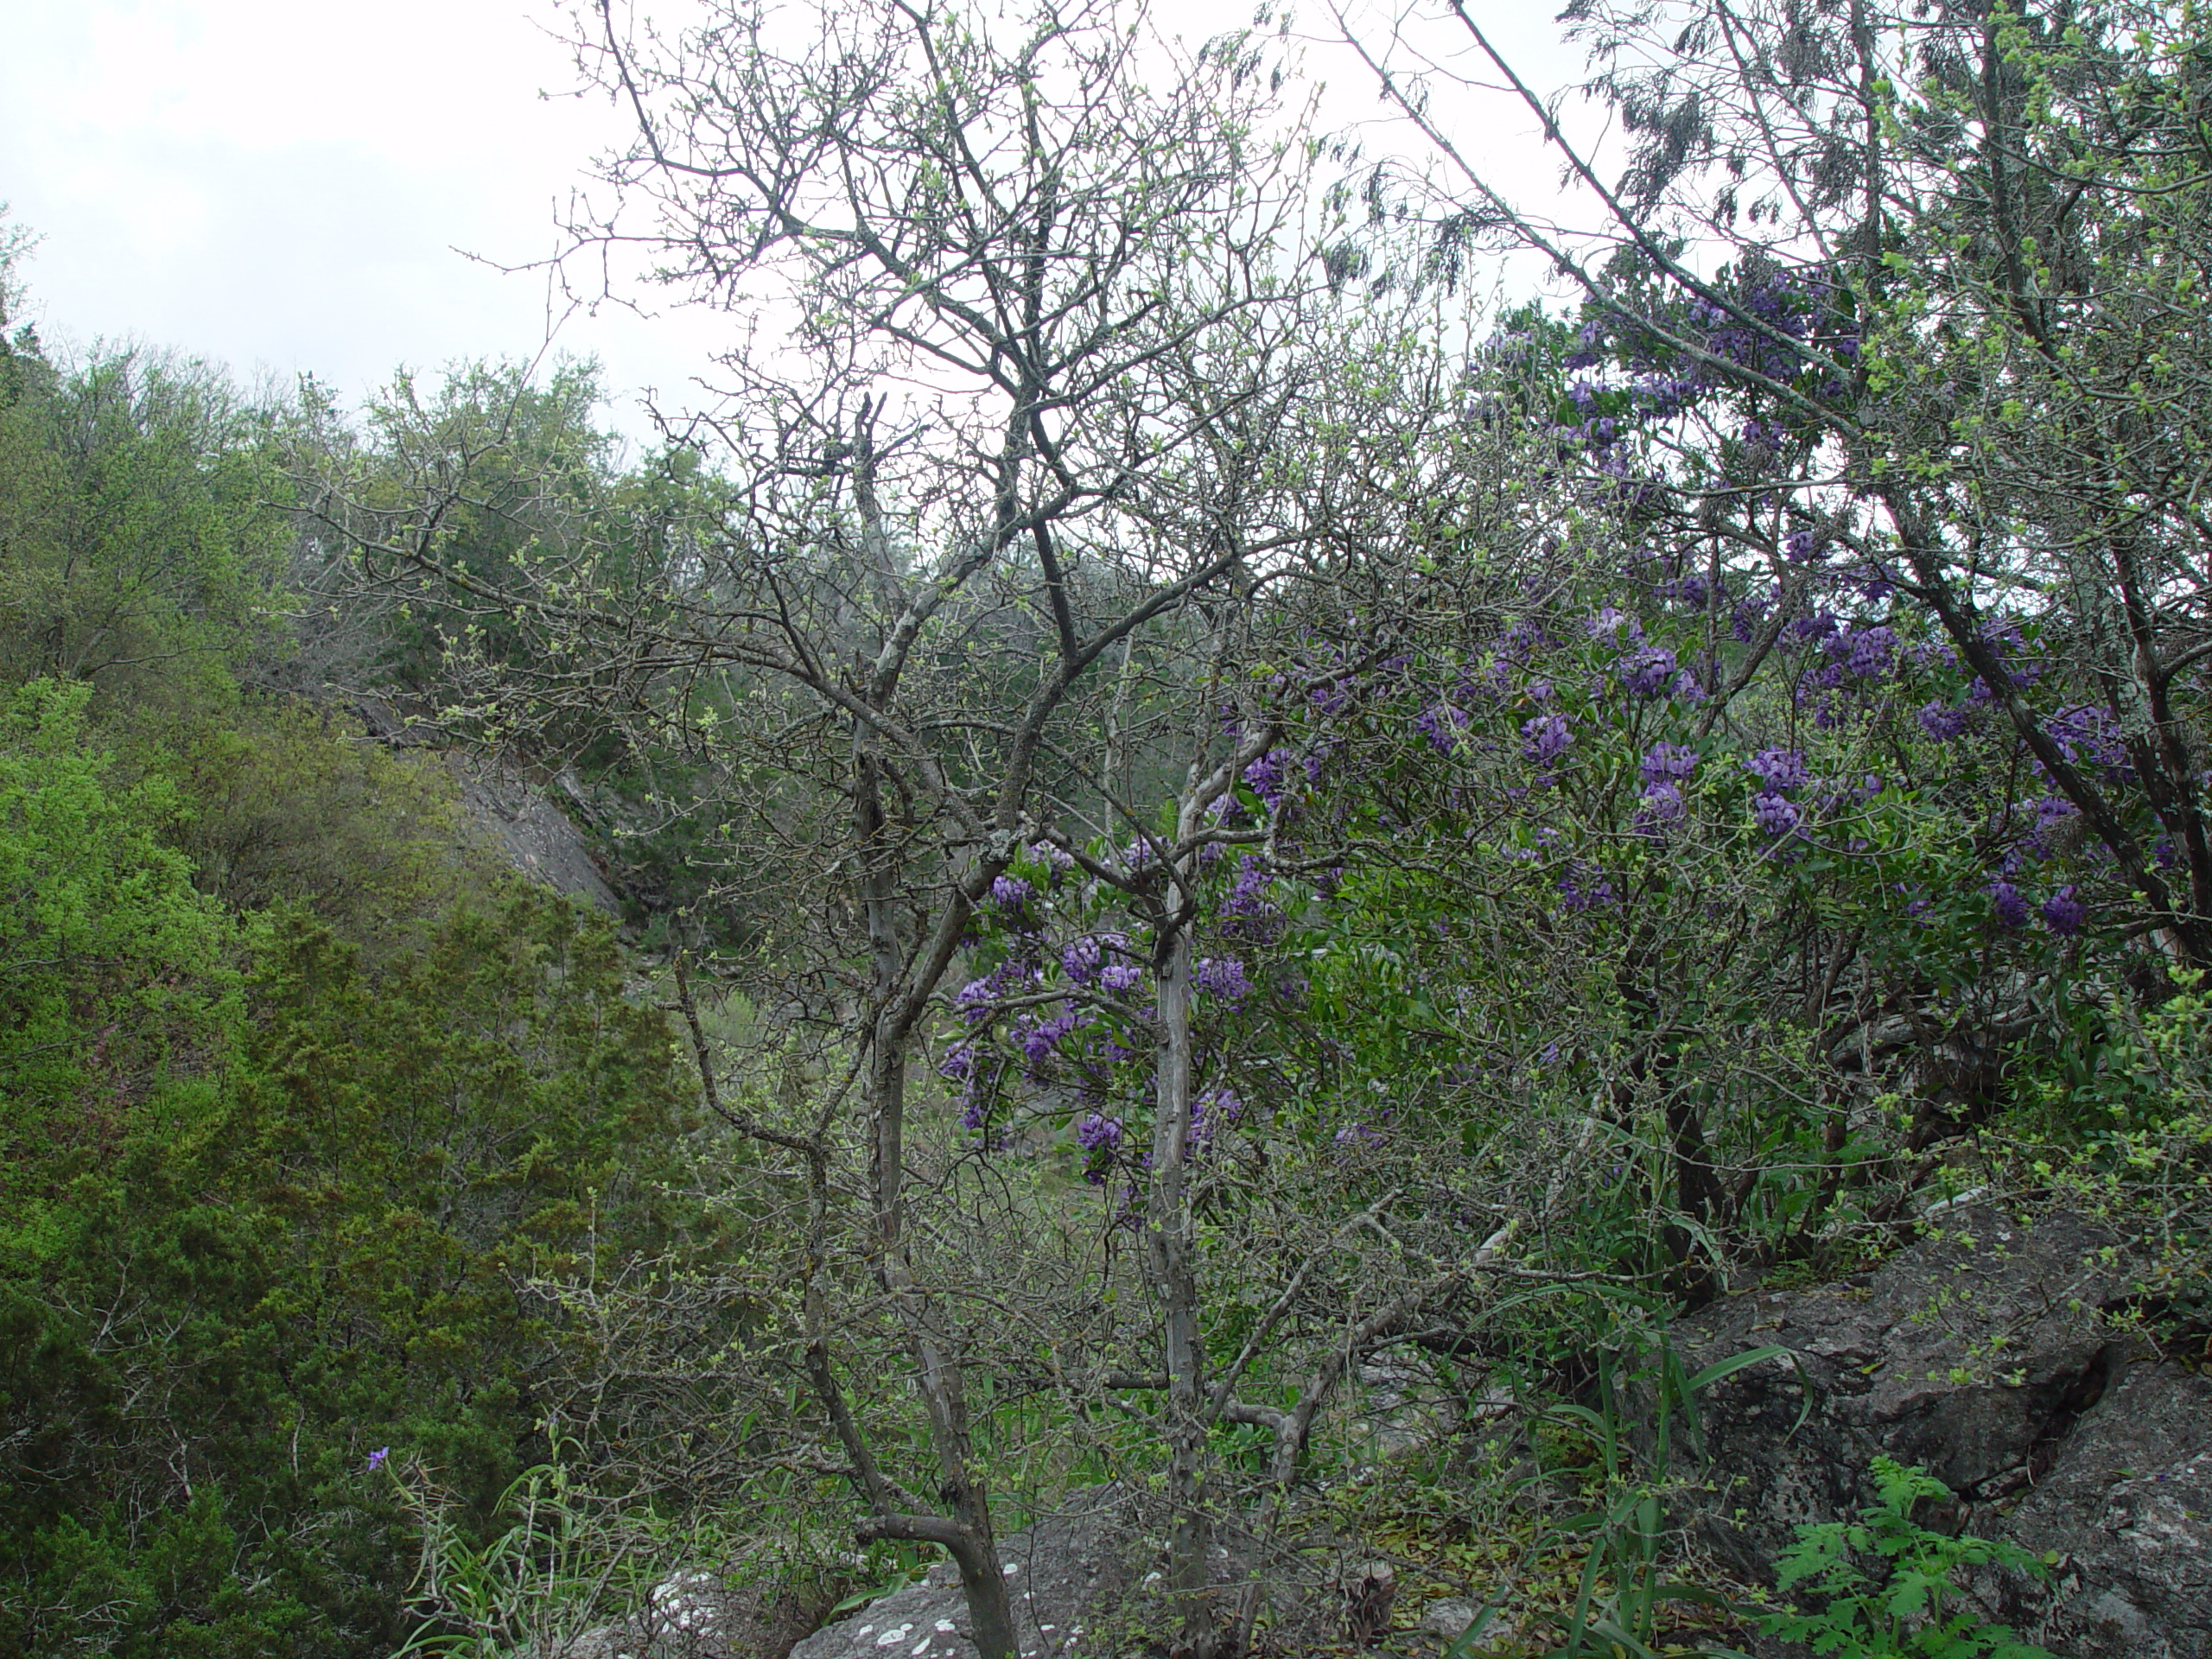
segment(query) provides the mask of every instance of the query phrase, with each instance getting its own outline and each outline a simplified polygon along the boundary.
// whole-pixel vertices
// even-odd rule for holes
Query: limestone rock
[[[1928,1524],[2011,1540],[2060,1560],[2048,1587],[2016,1574],[1985,1573],[1974,1588],[1993,1617],[2069,1659],[2212,1659],[2212,1381],[2162,1363],[2103,1325],[2099,1310],[2125,1291],[2126,1272],[2113,1234],[2075,1216],[2023,1218],[1981,1206],[1947,1212],[1937,1232],[1862,1279],[1796,1294],[1751,1293],[1720,1303],[1675,1327],[1691,1370],[1757,1346],[1777,1343],[1791,1351],[1713,1383],[1699,1401],[1712,1488],[1699,1529],[1741,1572],[1764,1578],[1800,1523],[1847,1519],[1872,1498],[1866,1470],[1876,1452],[1926,1467],[1959,1496],[1950,1514],[1921,1516]]]
[[[620,917],[621,904],[591,856],[584,835],[535,786],[516,771],[471,753],[456,750],[448,759],[460,789],[463,818],[478,837],[516,869],[563,893],[578,898],[609,916]]]
[[[1078,1493],[1032,1528],[1001,1541],[1001,1551],[1023,1659],[1046,1659],[1073,1649],[1090,1620],[1119,1600],[1130,1581],[1132,1551],[1118,1496],[1110,1487]],[[934,1567],[925,1583],[902,1590],[803,1639],[791,1651],[791,1659],[976,1659],[965,1596],[951,1567]]]

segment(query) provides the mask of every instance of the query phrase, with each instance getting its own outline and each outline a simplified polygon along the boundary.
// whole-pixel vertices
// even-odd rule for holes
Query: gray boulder
[[[1996,1617],[2034,1642],[2081,1659],[2209,1659],[2212,1655],[2212,1380],[2169,1363],[2126,1363],[2106,1396],[2081,1418],[2049,1470],[1995,1529],[2039,1554],[2056,1554],[2059,1565],[2047,1586],[2012,1574],[1989,1573],[1974,1588]]]
[[[1872,1497],[1866,1469],[1877,1452],[1926,1467],[1959,1496],[1950,1513],[1922,1520],[2058,1554],[2047,1587],[2018,1575],[1989,1573],[1974,1588],[1993,1617],[2073,1659],[2212,1659],[2212,1385],[2109,1330],[2100,1311],[2123,1294],[2127,1273],[2115,1235],[2075,1216],[2024,1218],[1980,1207],[1947,1213],[1929,1236],[1862,1278],[1802,1293],[1750,1293],[1719,1303],[1675,1327],[1691,1370],[1768,1343],[1790,1351],[1713,1383],[1699,1402],[1712,1483],[1699,1530],[1739,1571],[1765,1578],[1800,1523],[1848,1518]]]
[[[1041,1659],[1077,1650],[1085,1634],[1118,1605],[1133,1577],[1133,1545],[1125,1510],[1113,1488],[1094,1488],[1066,1499],[1058,1511],[1001,1542],[1001,1550],[1023,1659]],[[791,1649],[790,1659],[976,1659],[966,1602],[954,1568],[944,1565],[931,1569],[925,1582],[894,1593],[807,1637]]]
[[[524,874],[614,918],[620,917],[622,905],[593,858],[587,839],[575,825],[516,768],[467,751],[454,751],[448,759],[459,788],[464,823],[477,842]]]

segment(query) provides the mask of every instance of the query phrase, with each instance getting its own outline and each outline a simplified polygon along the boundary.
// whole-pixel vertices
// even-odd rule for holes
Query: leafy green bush
[[[2016,1544],[1937,1533],[1913,1521],[1912,1512],[1921,1498],[1948,1499],[1950,1490],[1923,1471],[1878,1456],[1872,1465],[1878,1496],[1856,1522],[1800,1526],[1796,1541],[1778,1562],[1777,1584],[1785,1591],[1803,1586],[1823,1601],[1818,1611],[1776,1614],[1762,1622],[1765,1633],[1808,1644],[1815,1653],[1852,1659],[2051,1659],[2045,1649],[2021,1642],[2009,1629],[1987,1624],[1956,1605],[1955,1574],[1962,1567],[1993,1565],[2040,1574],[2045,1564]]]

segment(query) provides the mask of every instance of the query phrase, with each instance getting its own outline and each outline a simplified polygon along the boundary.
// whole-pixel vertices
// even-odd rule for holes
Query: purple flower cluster
[[[1523,736],[1522,753],[1529,761],[1541,765],[1550,762],[1565,752],[1573,741],[1573,725],[1564,715],[1554,714],[1535,717],[1524,722],[1521,729]]]
[[[1790,835],[1799,828],[1802,819],[1801,809],[1786,797],[1777,792],[1769,791],[1754,795],[1751,804],[1755,821],[1766,835],[1778,838]]]
[[[1622,656],[1616,671],[1623,688],[1634,696],[1651,697],[1666,694],[1675,684],[1680,666],[1674,652],[1663,646],[1647,646]]]
[[[1898,645],[1894,630],[1884,625],[1857,630],[1844,628],[1827,639],[1822,647],[1847,677],[1865,679],[1888,672]]]
[[[1810,781],[1810,774],[1802,751],[1775,747],[1757,751],[1745,764],[1745,769],[1758,779],[1767,792],[1781,792],[1803,786]]]
[[[1470,717],[1467,712],[1447,701],[1440,701],[1428,706],[1415,721],[1414,727],[1439,753],[1448,756],[1454,753],[1460,734],[1469,724]]]
[[[2087,920],[2087,908],[2078,898],[2075,886],[2069,884],[2061,887],[2038,907],[2046,925],[2054,933],[2069,937],[2079,933]]]
[[[993,880],[988,901],[1005,919],[1007,925],[1018,931],[1033,931],[1038,923],[1027,908],[1035,891],[1029,881],[1018,876],[1002,874]]]
[[[1272,880],[1261,856],[1247,854],[1241,855],[1238,875],[1221,906],[1224,934],[1262,944],[1271,943],[1281,934],[1284,923],[1281,911],[1267,897]]]
[[[1292,757],[1287,750],[1274,748],[1256,758],[1245,767],[1243,774],[1243,781],[1262,800],[1271,813],[1280,812],[1287,778],[1287,766]]]
[[[1251,994],[1252,987],[1242,962],[1233,957],[1209,958],[1199,959],[1194,970],[1192,982],[1194,990],[1202,995],[1217,996],[1233,1005],[1240,1003]]]
[[[1034,968],[1010,959],[985,976],[963,984],[955,995],[955,1009],[966,1024],[975,1026],[985,1022],[996,1010],[996,1005],[1017,986],[1034,983],[1038,974]]]
[[[2026,925],[2030,914],[2027,902],[2016,886],[2008,880],[2000,877],[1993,880],[1986,888],[1990,899],[1993,915],[2000,927],[2015,931]]]
[[[1929,736],[1939,741],[1948,742],[1955,740],[1966,731],[1973,717],[1971,709],[1950,704],[1938,699],[1925,703],[1917,712],[1918,722]]]
[[[1737,603],[1732,610],[1732,634],[1738,643],[1749,645],[1757,638],[1761,626],[1773,602],[1771,596],[1765,594],[1751,594]]]
[[[1388,1135],[1382,1131],[1362,1121],[1355,1120],[1342,1126],[1333,1136],[1333,1144],[1342,1152],[1353,1153],[1375,1150],[1388,1143]]]
[[[1648,751],[1640,762],[1641,777],[1647,785],[1670,782],[1677,784],[1688,779],[1694,772],[1700,758],[1696,750],[1685,747],[1661,741]]]
[[[1609,879],[1595,868],[1579,863],[1558,878],[1556,886],[1561,895],[1564,908],[1570,912],[1578,912],[1611,905],[1617,901],[1617,894]]]
[[[1238,1096],[1226,1086],[1217,1085],[1201,1092],[1192,1100],[1190,1132],[1192,1141],[1201,1144],[1209,1143],[1217,1128],[1235,1126],[1243,1117],[1243,1105]]]
[[[1047,1020],[1026,1016],[1015,1021],[1014,1034],[1033,1077],[1045,1065],[1065,1039],[1088,1021],[1088,1016],[1072,1007],[1064,1007],[1063,1012]]]
[[[1687,804],[1679,785],[1669,780],[1648,784],[1640,795],[1634,826],[1641,834],[1654,834],[1663,826],[1681,821],[1687,814]]]
[[[2049,734],[2069,761],[2086,762],[2115,773],[2126,770],[2126,753],[2113,721],[2107,709],[2084,703],[2060,709],[2045,723]]]

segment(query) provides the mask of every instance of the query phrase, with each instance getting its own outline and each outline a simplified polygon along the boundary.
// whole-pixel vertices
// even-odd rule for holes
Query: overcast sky
[[[504,274],[467,255],[512,266],[544,255],[555,245],[554,214],[592,154],[621,136],[616,116],[601,100],[566,96],[575,79],[550,6],[524,0],[0,0],[0,201],[42,240],[27,269],[33,317],[48,334],[77,342],[129,335],[223,360],[242,373],[312,372],[351,399],[405,365],[428,371],[461,357],[535,354],[544,340],[548,315],[543,276]],[[556,344],[601,358],[614,391],[654,385],[679,398],[728,323],[676,309],[645,321],[619,314],[568,320]],[[1484,11],[1548,82],[1564,75],[1568,60],[1549,44],[1548,7],[1485,3]],[[1305,50],[1308,71],[1329,81],[1331,120],[1358,121],[1376,111],[1366,72],[1317,42]],[[1178,0],[1156,10],[1164,27],[1195,41],[1249,19],[1249,0]],[[1483,149],[1522,156],[1532,182],[1546,171],[1524,120],[1503,105],[1473,123]],[[1328,13],[1318,3],[1303,21],[1317,35]]]

